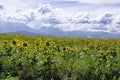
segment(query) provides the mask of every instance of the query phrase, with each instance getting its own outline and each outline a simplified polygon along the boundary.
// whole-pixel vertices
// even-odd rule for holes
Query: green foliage
[[[0,34],[0,79],[11,80],[40,80],[38,79],[45,80],[119,80],[120,78],[120,39],[109,39],[89,38],[74,38],[70,37],[70,38],[63,37],[43,36],[32,36],[16,34]]]
[[[4,80],[19,80],[19,78],[17,77],[8,77]]]

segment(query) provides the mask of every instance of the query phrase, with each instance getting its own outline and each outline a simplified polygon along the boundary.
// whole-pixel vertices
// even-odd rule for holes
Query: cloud
[[[50,27],[57,26],[55,25],[62,24],[62,21],[63,23],[65,19],[63,10],[58,8],[52,8],[52,6],[48,4],[46,4],[41,6],[40,6],[37,8],[31,11],[30,13],[30,10],[28,15],[26,15],[26,16],[28,23],[27,21],[27,25],[28,25],[32,28],[36,28],[37,29],[43,26]]]
[[[0,3],[0,10],[3,10],[4,8],[3,4]]]
[[[103,15],[99,22],[100,23],[105,25],[108,24],[112,23],[113,19],[113,15],[108,13],[104,15]]]
[[[13,12],[4,14],[4,21],[13,22],[23,23],[30,27],[30,28],[37,29],[41,28],[42,27],[52,27],[59,28],[65,31],[72,31],[76,30],[89,31],[102,31],[116,33],[120,33],[120,15],[116,15],[111,13],[106,13],[98,15],[94,17],[93,18],[94,13],[84,12],[80,12],[73,15],[68,15],[64,9],[59,8],[55,8],[53,7],[49,4],[45,4],[43,5],[39,5],[38,7],[34,8],[25,9],[23,8],[19,8]]]
[[[89,18],[90,18],[88,13],[80,13],[75,16],[76,20],[75,24],[76,22],[76,24],[83,23],[83,24],[86,23],[90,23]]]
[[[93,11],[103,9],[103,10],[106,9],[106,11],[109,11],[114,8],[115,9],[116,8],[120,8],[120,1],[118,0],[109,0],[111,1],[105,0],[54,0],[52,4],[62,8],[68,8],[66,9],[70,8],[70,11],[74,6],[74,12],[76,8],[78,12],[79,11],[81,10],[84,11],[89,11],[87,10]]]
[[[42,14],[50,13],[52,9],[52,7],[48,4],[41,6],[38,11]]]
[[[116,2],[114,3],[107,3],[103,4],[104,6],[113,7],[120,7],[120,2]]]
[[[120,2],[119,0],[79,0],[80,2],[93,3],[116,3]]]
[[[75,6],[79,6],[79,1],[61,1],[57,0],[59,1],[54,1],[53,4],[57,4],[57,6],[68,7]]]
[[[78,1],[82,3],[116,3],[120,2],[120,0],[52,0],[55,1]]]

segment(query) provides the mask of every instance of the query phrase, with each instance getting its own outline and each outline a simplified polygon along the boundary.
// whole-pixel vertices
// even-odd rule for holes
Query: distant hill
[[[39,29],[35,31],[38,33],[40,33],[45,35],[49,35],[60,36],[64,36],[64,34],[65,36],[64,31],[60,30],[59,28],[47,27],[42,27]]]
[[[62,31],[62,30],[58,28],[48,27],[42,27],[36,30],[30,28],[24,24],[23,23],[9,22],[0,22],[0,33],[17,33],[21,34],[36,35],[42,35],[57,36],[67,36],[71,37],[69,36],[73,37],[71,36],[76,37],[85,37],[83,38],[87,37],[91,37],[102,38],[120,38],[120,34],[116,34],[104,32],[100,31],[102,32],[98,32],[84,31]]]
[[[23,23],[11,22],[0,22],[0,33],[5,32],[11,32],[24,31],[32,31],[32,29],[31,29],[24,24]]]

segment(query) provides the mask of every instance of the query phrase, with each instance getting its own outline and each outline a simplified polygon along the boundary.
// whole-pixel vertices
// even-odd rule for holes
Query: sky
[[[77,30],[90,31],[102,31],[109,32],[120,33],[120,0],[0,0],[0,21],[3,22],[14,22],[23,23],[29,27],[33,29],[38,29],[42,27],[51,27],[58,28],[65,31],[73,31]]]

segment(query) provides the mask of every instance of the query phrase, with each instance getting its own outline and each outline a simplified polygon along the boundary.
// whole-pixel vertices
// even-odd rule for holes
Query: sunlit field
[[[12,34],[0,34],[0,80],[120,80],[120,39],[110,39],[90,38],[82,38],[64,37],[44,36],[32,36],[28,35]]]

